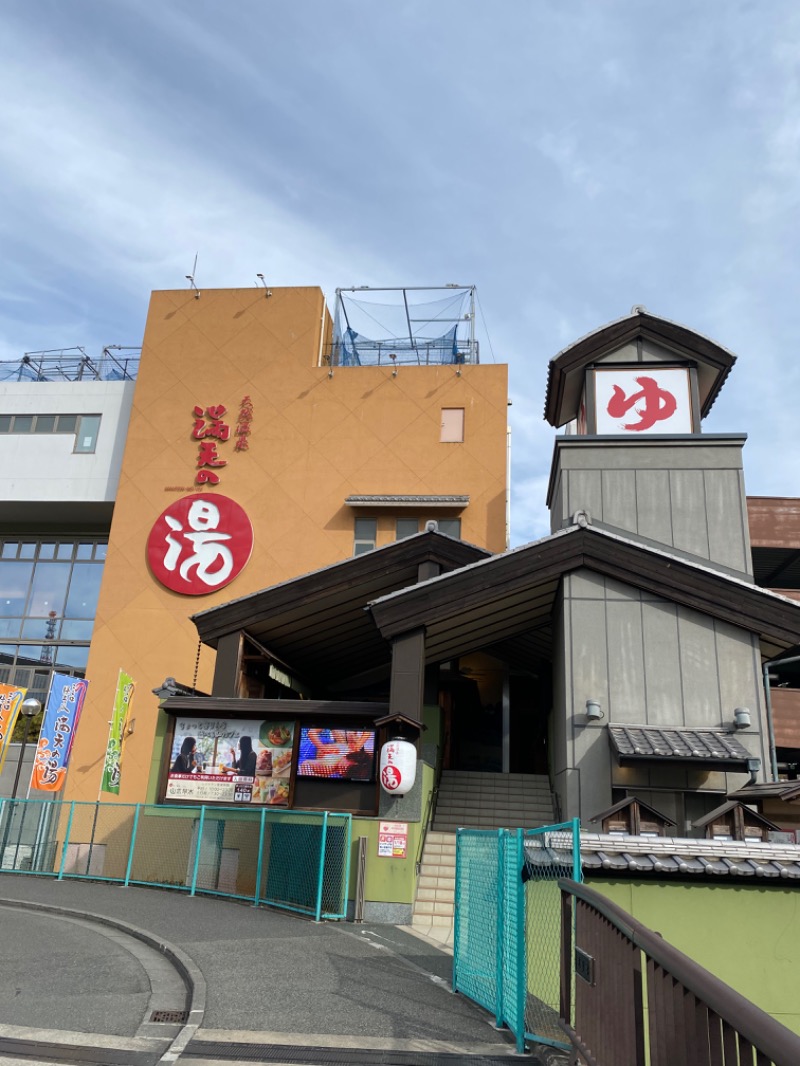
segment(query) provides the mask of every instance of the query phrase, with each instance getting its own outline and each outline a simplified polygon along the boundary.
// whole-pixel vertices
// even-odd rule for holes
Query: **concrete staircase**
[[[411,926],[413,931],[435,940],[445,947],[452,948],[455,880],[456,827],[488,829],[524,827],[531,828],[554,823],[553,801],[547,777],[537,775],[444,771],[441,779],[434,822],[425,842]]]

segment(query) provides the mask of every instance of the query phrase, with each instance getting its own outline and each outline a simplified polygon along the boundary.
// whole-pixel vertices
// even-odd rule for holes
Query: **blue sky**
[[[518,544],[546,532],[545,492],[554,432],[541,420],[548,360],[571,341],[639,304],[712,337],[740,357],[705,427],[708,432],[746,431],[745,470],[749,494],[800,495],[798,424],[800,316],[800,7],[789,0],[543,0],[409,0],[299,0],[295,3],[194,0],[16,0],[0,11],[0,360],[30,351],[80,344],[97,354],[104,344],[139,344],[151,289],[182,287],[197,252],[199,287],[251,285],[259,271],[274,285],[319,284],[331,300],[336,286],[471,283],[478,285],[482,359],[509,362],[512,402],[512,540]]]

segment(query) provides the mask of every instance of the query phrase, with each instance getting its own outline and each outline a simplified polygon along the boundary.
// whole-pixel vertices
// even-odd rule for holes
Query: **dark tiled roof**
[[[662,877],[745,878],[800,882],[800,845],[772,842],[728,841],[669,837],[618,836],[581,831],[581,865],[586,874],[633,877],[644,875],[655,878]],[[571,838],[568,834],[553,833],[548,840],[553,852],[567,854]],[[536,848],[526,846],[526,859],[532,864],[536,862]]]
[[[751,753],[732,735],[718,730],[695,730],[679,727],[661,728],[609,725],[609,734],[613,745],[620,757],[629,758],[658,759],[663,758],[700,761],[746,761],[751,758]]]
[[[800,801],[800,781],[758,782],[749,784],[728,794],[728,799],[742,801],[746,803],[752,803],[766,799],[779,798],[786,802]]]

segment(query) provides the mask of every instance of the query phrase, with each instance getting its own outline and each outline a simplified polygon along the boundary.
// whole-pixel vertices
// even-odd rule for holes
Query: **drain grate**
[[[152,1012],[149,1021],[159,1023],[171,1023],[183,1024],[187,1022],[189,1017],[189,1011],[185,1010],[156,1010]]]

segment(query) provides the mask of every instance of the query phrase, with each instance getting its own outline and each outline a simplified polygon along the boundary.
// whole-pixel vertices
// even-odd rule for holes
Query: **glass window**
[[[82,674],[86,667],[88,659],[89,648],[86,646],[61,646],[57,648],[57,660],[54,665],[59,671],[71,673],[76,670]]]
[[[57,560],[69,560],[73,558],[75,544],[71,542],[61,542],[58,546],[56,556]]]
[[[0,617],[0,638],[14,637],[18,637],[20,632],[21,618],[10,618]]]
[[[19,558],[22,559],[31,560],[35,558],[36,550],[36,542],[25,542],[20,545]]]
[[[16,559],[18,552],[18,542],[7,541],[3,543],[2,552],[2,559]]]
[[[106,542],[95,544],[95,551],[94,556],[95,560],[105,560],[107,555],[107,551],[108,545]]]
[[[354,530],[354,555],[359,555],[374,549],[376,545],[377,531],[377,519],[373,518],[356,518]]]
[[[39,560],[45,560],[54,559],[56,547],[55,542],[41,542],[39,550]]]
[[[74,451],[76,453],[94,453],[96,448],[97,439],[99,432],[101,417],[100,415],[80,415],[78,421]]]
[[[95,615],[103,568],[94,563],[76,563],[73,567],[73,571],[65,613],[67,617],[79,619],[93,619]]]
[[[93,543],[89,542],[90,543],[78,543],[76,550],[76,558],[79,560],[90,560],[92,557]]]
[[[460,538],[461,534],[461,520],[457,518],[439,518],[437,521],[439,532],[455,538]]]
[[[24,615],[33,568],[33,564],[29,562],[14,562],[2,560],[0,564],[0,617],[18,617]]]
[[[48,615],[51,610],[55,610],[58,615],[63,615],[70,570],[70,564],[57,562],[36,566],[27,613],[29,615],[43,617]]]
[[[24,638],[29,639],[54,639],[58,634],[58,630],[60,623],[60,618],[57,617],[53,620],[46,618],[26,618],[23,623],[21,636]],[[51,629],[49,628],[52,620],[55,623]]]
[[[74,433],[77,426],[77,416],[61,414],[57,418],[57,432],[62,433]]]
[[[34,415],[15,415],[13,422],[13,433],[29,433],[32,431]]]
[[[443,408],[441,412],[441,423],[440,442],[464,442],[464,408]]]
[[[76,620],[70,620],[68,619],[62,622],[60,637],[64,640],[83,640],[90,641],[94,623],[93,619],[88,621]]]
[[[11,415],[0,415],[0,433],[6,433],[10,432],[11,426]]]
[[[396,522],[396,539],[399,540],[419,533],[419,520],[416,518],[398,518]]]
[[[53,433],[55,428],[56,416],[48,414],[46,415],[37,415],[35,419],[34,432],[37,433]]]

